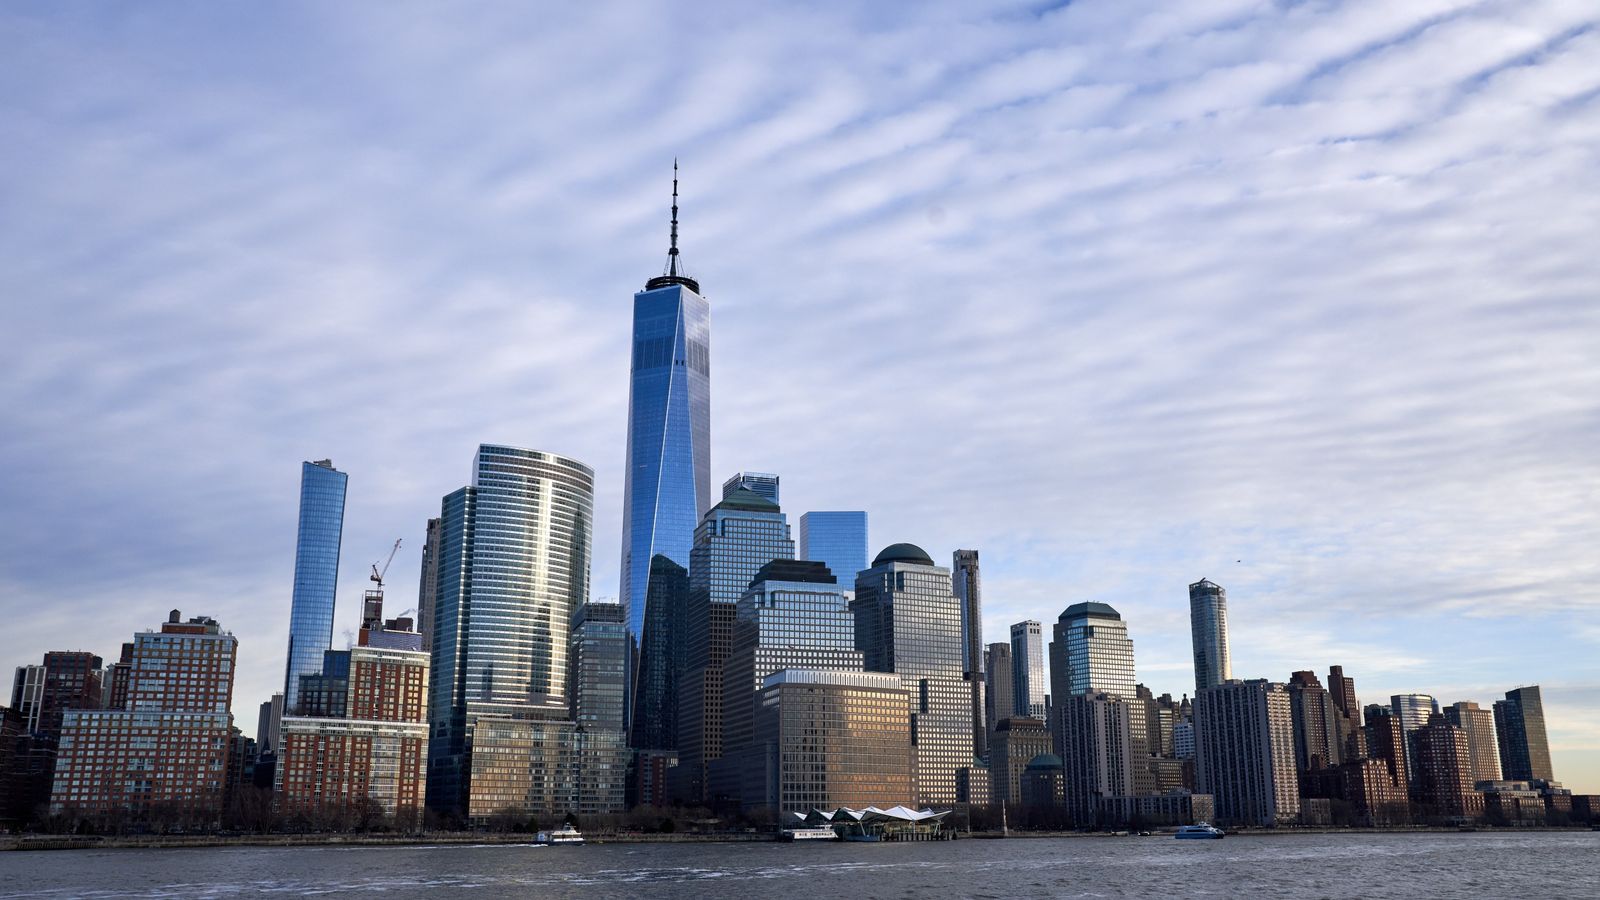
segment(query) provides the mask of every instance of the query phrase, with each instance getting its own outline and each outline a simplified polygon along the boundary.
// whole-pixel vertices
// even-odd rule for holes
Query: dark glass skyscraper
[[[846,591],[853,591],[856,575],[867,568],[868,540],[868,514],[864,511],[811,511],[800,516],[799,558],[826,564]]]
[[[1226,590],[1205,578],[1198,582],[1189,585],[1194,666],[1197,692],[1231,679],[1231,667],[1227,626],[1227,607]]]
[[[1536,685],[1506,691],[1505,700],[1495,702],[1493,710],[1504,777],[1509,780],[1554,780],[1553,769],[1549,752],[1540,687]]]
[[[292,711],[298,707],[301,676],[321,673],[324,652],[330,648],[333,631],[335,598],[347,481],[347,475],[333,468],[331,459],[303,463],[294,579],[290,617],[285,681],[286,709]]]
[[[709,304],[699,293],[699,282],[681,273],[677,243],[677,183],[675,166],[671,240],[665,274],[649,279],[644,290],[634,295],[632,353],[625,477],[620,592],[630,638],[638,648],[643,633],[652,559],[659,555],[687,568],[697,523],[712,504],[710,473]]]

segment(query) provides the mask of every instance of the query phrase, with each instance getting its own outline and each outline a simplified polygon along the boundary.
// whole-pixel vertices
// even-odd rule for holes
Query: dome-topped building
[[[894,543],[883,549],[874,559],[872,564],[874,568],[881,565],[896,562],[921,565],[934,565],[932,559],[922,548],[910,543]]]

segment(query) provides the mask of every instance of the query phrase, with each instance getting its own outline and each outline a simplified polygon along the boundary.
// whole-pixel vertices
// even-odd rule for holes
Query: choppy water
[[[0,854],[0,898],[300,896],[380,892],[395,897],[681,898],[863,898],[1180,897],[1408,898],[1600,897],[1600,832],[1539,834],[1303,835],[1228,838],[1222,841],[1178,841],[1165,837],[980,840],[911,844],[617,844],[576,847],[482,846],[51,851]]]

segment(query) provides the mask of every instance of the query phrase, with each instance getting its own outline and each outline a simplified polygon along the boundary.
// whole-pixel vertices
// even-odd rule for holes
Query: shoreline
[[[403,835],[310,834],[286,835],[156,835],[138,836],[0,835],[0,852],[102,849],[176,849],[246,847],[321,848],[344,847],[535,846],[532,834],[447,833]],[[1543,827],[1534,828],[1486,827],[1465,830],[1453,827],[1244,829],[1228,831],[1229,836],[1248,837],[1266,836],[1277,837],[1348,834],[1353,835],[1524,834],[1586,832],[1596,830],[1586,826]],[[586,837],[586,844],[687,844],[778,843],[777,833],[756,833],[686,834],[621,834]],[[1138,835],[1076,831],[1072,832],[994,832],[956,833],[957,840],[1138,838]],[[1170,838],[1170,832],[1152,832],[1149,839]]]

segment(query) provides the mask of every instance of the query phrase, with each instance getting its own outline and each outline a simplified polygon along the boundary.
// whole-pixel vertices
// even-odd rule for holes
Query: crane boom
[[[396,554],[402,543],[402,539],[396,539],[390,553],[381,570],[380,570],[375,562],[372,566],[372,573],[368,578],[375,583],[381,592],[384,577]]]

